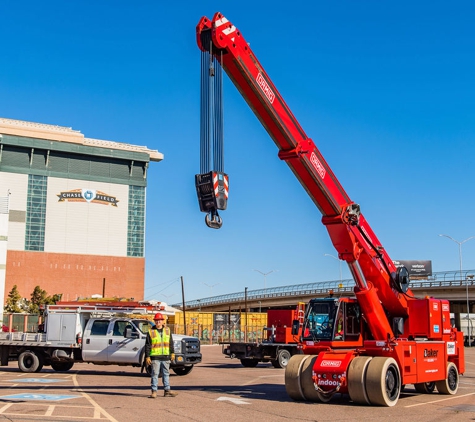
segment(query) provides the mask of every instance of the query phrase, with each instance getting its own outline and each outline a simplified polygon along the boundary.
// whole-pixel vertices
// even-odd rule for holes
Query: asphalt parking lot
[[[274,368],[269,364],[260,364],[255,368],[243,368],[239,361],[227,359],[222,355],[220,346],[207,346],[202,346],[203,362],[195,367],[188,376],[171,376],[172,389],[179,394],[173,398],[163,398],[160,390],[157,399],[147,399],[150,389],[149,377],[140,374],[139,368],[77,364],[68,373],[59,373],[47,368],[36,374],[26,374],[19,371],[15,362],[11,362],[9,366],[0,368],[0,420],[15,421],[81,421],[140,422],[168,420],[176,422],[187,421],[314,421],[420,421],[475,421],[475,348],[466,348],[466,373],[461,378],[458,392],[454,397],[436,393],[424,395],[416,394],[411,385],[406,386],[396,406],[389,408],[354,405],[346,395],[336,395],[330,403],[322,404],[294,401],[287,396],[284,383],[284,370]]]

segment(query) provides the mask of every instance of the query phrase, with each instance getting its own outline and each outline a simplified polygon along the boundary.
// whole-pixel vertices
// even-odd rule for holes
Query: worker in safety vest
[[[154,317],[155,326],[150,329],[147,336],[145,348],[146,364],[152,365],[151,380],[151,394],[148,398],[157,398],[159,372],[162,371],[162,380],[164,388],[164,397],[174,397],[178,394],[170,391],[169,377],[170,361],[175,359],[173,338],[169,328],[164,326],[164,318],[161,313],[157,313]]]

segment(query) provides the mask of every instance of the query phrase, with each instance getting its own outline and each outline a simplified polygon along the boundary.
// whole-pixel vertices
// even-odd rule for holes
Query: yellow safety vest
[[[161,335],[157,329],[150,329],[151,345],[151,349],[150,356],[161,356],[166,355],[164,356],[170,355],[170,349],[169,345],[170,339],[170,330],[168,327],[164,327]]]

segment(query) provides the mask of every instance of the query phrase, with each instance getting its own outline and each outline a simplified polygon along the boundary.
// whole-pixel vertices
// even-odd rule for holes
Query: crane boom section
[[[352,266],[357,261],[361,271],[352,271],[358,290],[367,290],[369,285],[374,286],[386,312],[394,316],[407,316],[407,301],[411,294],[403,294],[395,281],[396,267],[359,210],[359,206],[353,203],[314,143],[306,134],[265,71],[239,30],[218,11],[211,20],[203,16],[196,27],[197,44],[202,51],[208,51],[219,59],[222,67],[269,134],[279,149],[278,156],[287,163],[322,214],[322,220],[341,259],[346,261],[352,270]],[[392,331],[386,327],[380,331]]]
[[[220,58],[222,67],[252,109],[279,149],[279,157],[287,162],[323,215],[329,215],[340,214],[342,207],[350,201],[348,196],[318,150],[313,142],[305,133],[245,40],[240,33],[225,17],[217,13],[212,21],[203,16],[197,27],[197,39],[200,49],[204,51],[212,50],[213,54]]]

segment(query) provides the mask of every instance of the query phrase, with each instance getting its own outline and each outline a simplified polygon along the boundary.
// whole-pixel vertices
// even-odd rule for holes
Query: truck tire
[[[189,366],[177,367],[171,368],[176,375],[183,376],[189,374],[192,370],[193,369],[193,365]]]
[[[275,360],[272,360],[272,365],[276,368],[286,368],[291,357],[291,353],[287,350],[286,349],[282,349],[278,351],[278,352]]]
[[[241,364],[245,367],[252,368],[250,367],[255,367],[258,365],[259,361],[256,359],[240,359]]]
[[[57,372],[66,372],[68,371],[73,367],[74,363],[75,362],[52,362],[51,365],[52,369]]]
[[[19,368],[22,372],[31,373],[38,372],[42,370],[43,364],[43,358],[31,351],[25,351],[20,354],[18,358],[18,364]]]

